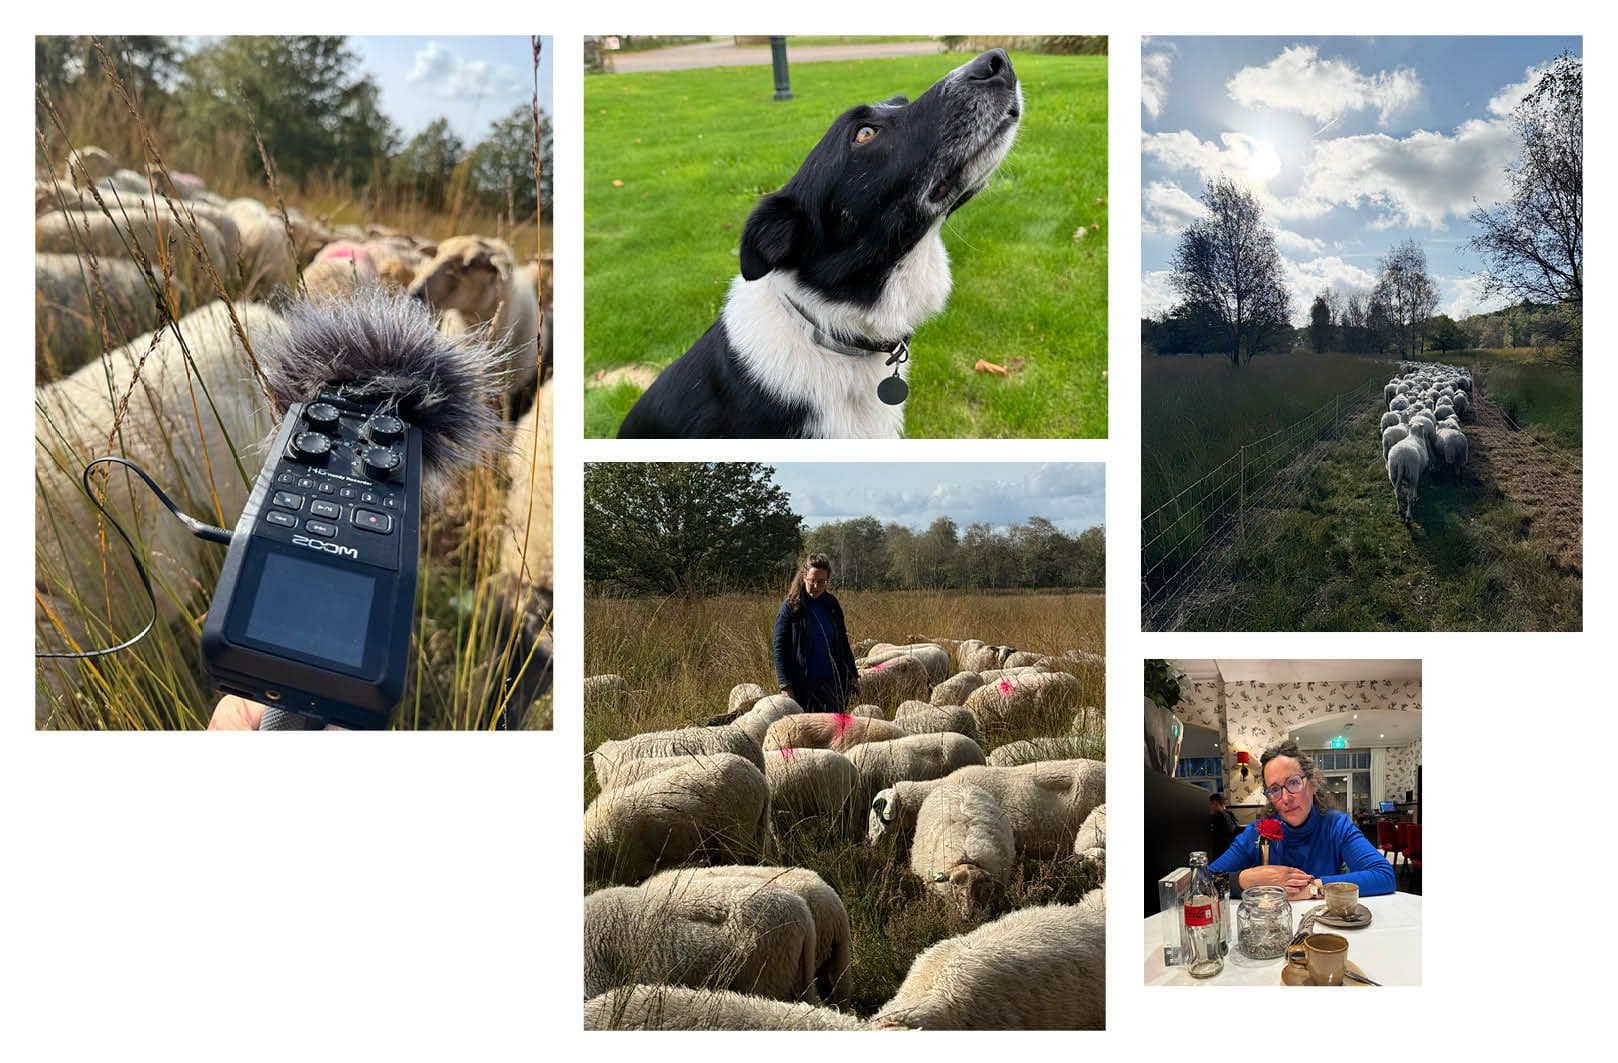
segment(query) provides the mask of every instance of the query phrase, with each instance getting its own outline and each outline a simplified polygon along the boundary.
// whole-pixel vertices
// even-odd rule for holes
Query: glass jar
[[[1247,957],[1261,960],[1277,958],[1283,955],[1293,933],[1291,906],[1283,886],[1253,886],[1243,891],[1236,918],[1238,948]]]

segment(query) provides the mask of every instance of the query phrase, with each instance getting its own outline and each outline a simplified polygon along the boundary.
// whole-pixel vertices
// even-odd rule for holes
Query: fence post
[[[1245,473],[1247,444],[1243,444],[1240,449],[1239,482],[1238,521],[1240,537],[1245,541]]]

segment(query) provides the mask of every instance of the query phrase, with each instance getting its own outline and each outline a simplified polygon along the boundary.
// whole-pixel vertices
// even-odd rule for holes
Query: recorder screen
[[[250,639],[286,650],[297,656],[322,658],[355,668],[362,665],[377,582],[375,577],[278,553],[267,555],[243,633]]]

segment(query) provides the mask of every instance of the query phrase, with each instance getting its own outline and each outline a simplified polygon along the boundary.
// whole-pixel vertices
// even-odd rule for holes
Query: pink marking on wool
[[[899,658],[890,658],[890,659],[871,666],[869,670],[872,671],[880,671],[893,661]]]
[[[851,714],[841,713],[834,713],[834,728],[836,737],[842,737],[845,733],[852,725],[854,718]]]
[[[1004,695],[1010,695],[1014,689],[1014,685],[1009,678],[1003,678],[998,685],[1000,692]]]
[[[348,259],[352,260],[357,258],[356,249],[351,246],[343,246],[323,256],[329,259]]]
[[[789,747],[784,747],[776,750],[784,760],[790,760],[794,759],[796,754],[796,749]]]

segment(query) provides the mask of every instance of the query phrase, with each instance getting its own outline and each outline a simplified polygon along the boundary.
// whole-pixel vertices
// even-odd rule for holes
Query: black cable
[[[158,613],[154,590],[147,570],[132,539],[113,515],[100,501],[90,483],[90,473],[95,466],[105,463],[118,464],[128,468],[141,478],[165,507],[197,537],[209,541],[228,544],[233,536],[230,531],[207,524],[181,511],[177,506],[146,472],[133,462],[118,456],[101,456],[87,463],[81,476],[81,483],[92,504],[101,512],[126,545],[151,605],[151,617],[138,634],[114,646],[87,651],[61,652],[36,652],[36,658],[59,659],[86,659],[110,654],[128,648],[143,639],[155,625]]]

